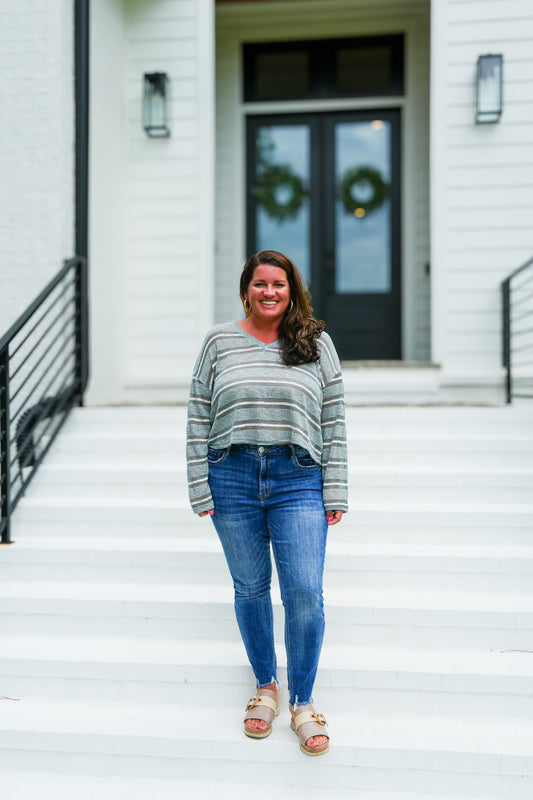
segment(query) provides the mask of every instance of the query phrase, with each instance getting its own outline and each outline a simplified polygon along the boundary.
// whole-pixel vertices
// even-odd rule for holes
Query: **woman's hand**
[[[337,524],[341,521],[343,514],[343,510],[326,510],[327,521],[327,525],[330,526]]]
[[[207,515],[213,515],[214,513],[214,509],[209,509],[211,510],[200,512],[199,512],[198,516],[201,517],[203,517]]]

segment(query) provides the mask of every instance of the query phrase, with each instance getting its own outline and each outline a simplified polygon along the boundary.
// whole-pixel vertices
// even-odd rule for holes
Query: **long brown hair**
[[[266,250],[252,255],[247,261],[243,269],[240,280],[240,296],[243,303],[256,266],[267,264],[275,266],[284,270],[287,276],[290,290],[290,297],[292,301],[279,325],[278,334],[283,362],[289,366],[318,361],[319,357],[317,341],[321,333],[325,328],[325,323],[312,315],[311,297],[296,266],[288,257],[278,251]]]

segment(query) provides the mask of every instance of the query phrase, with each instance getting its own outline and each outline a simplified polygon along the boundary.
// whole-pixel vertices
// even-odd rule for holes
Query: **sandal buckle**
[[[260,699],[260,695],[256,695],[256,696],[250,699],[247,704],[246,709],[247,711],[252,709],[259,704]]]
[[[324,715],[315,711],[313,711],[313,720],[317,723],[323,726],[324,726],[328,725],[326,719]]]

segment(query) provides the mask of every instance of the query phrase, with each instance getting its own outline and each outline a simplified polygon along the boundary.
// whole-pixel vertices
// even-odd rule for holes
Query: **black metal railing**
[[[533,357],[533,257],[513,272],[502,282],[503,342],[503,364],[506,370],[506,398],[508,404],[515,398],[533,398]],[[516,388],[521,386],[523,390]]]
[[[73,406],[82,403],[88,379],[88,312],[86,259],[76,257],[65,262],[63,267],[36,299],[0,340],[0,525],[1,543],[11,543],[11,516],[17,504],[38,468]]]

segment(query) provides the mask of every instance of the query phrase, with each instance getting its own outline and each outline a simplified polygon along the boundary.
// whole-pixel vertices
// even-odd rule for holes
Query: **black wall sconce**
[[[170,130],[168,126],[168,76],[166,73],[156,72],[154,73],[145,73],[143,87],[143,127],[147,135],[155,138],[170,137]]]
[[[502,113],[502,77],[503,55],[487,55],[479,56],[477,64],[477,80],[476,123],[491,123],[498,122]]]

